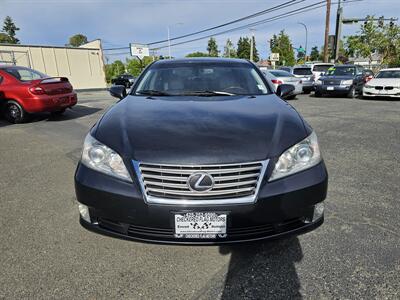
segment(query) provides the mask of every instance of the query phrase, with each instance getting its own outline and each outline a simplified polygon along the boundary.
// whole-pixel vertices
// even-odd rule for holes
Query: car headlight
[[[342,80],[341,83],[341,85],[352,85],[353,84],[353,80]]]
[[[315,84],[318,85],[322,85],[322,81],[318,79],[318,80],[315,81]]]
[[[112,176],[131,182],[133,182],[122,159],[117,153],[108,147],[98,141],[89,134],[88,133],[86,137],[84,143],[81,160],[82,164],[92,169],[103,173]]]
[[[316,134],[313,131],[309,136],[300,142],[290,148],[281,154],[269,179],[271,181],[296,173],[305,170],[314,166],[321,162],[322,158],[320,151]]]
[[[373,88],[375,87],[367,84],[365,84],[364,87],[367,88]]]

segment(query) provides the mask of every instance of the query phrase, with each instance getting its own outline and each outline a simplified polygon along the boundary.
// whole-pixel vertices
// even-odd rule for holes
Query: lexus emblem
[[[188,188],[192,191],[199,192],[205,192],[209,191],[213,188],[214,184],[214,180],[212,176],[206,173],[202,172],[198,172],[191,175],[190,175],[187,181]]]

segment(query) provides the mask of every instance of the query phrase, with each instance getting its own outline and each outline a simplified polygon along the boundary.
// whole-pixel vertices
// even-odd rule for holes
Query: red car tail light
[[[39,86],[33,86],[35,87],[30,87],[29,90],[32,94],[38,95],[42,95],[46,93],[45,92],[43,88]]]
[[[283,84],[283,82],[279,80],[275,79],[273,79],[270,81],[274,84]]]
[[[370,75],[364,78],[364,82],[366,83],[374,78],[372,77],[374,76]]]

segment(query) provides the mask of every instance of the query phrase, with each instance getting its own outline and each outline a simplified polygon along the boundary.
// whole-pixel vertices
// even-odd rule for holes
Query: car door
[[[356,67],[356,71],[355,82],[355,87],[356,91],[357,91],[361,93],[363,88],[364,82],[365,77],[366,75],[363,68]]]

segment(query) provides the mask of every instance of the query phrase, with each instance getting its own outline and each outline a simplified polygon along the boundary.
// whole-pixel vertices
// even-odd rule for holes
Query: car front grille
[[[157,164],[139,163],[137,172],[141,181],[142,188],[147,200],[156,198],[161,199],[192,200],[194,202],[201,200],[216,200],[249,197],[255,198],[257,192],[266,167],[266,162],[258,162],[218,165],[167,165]],[[196,191],[189,187],[188,180],[191,175],[197,173],[206,174],[211,176],[213,180],[213,185],[211,189],[207,191]],[[255,199],[247,199],[252,202]]]

